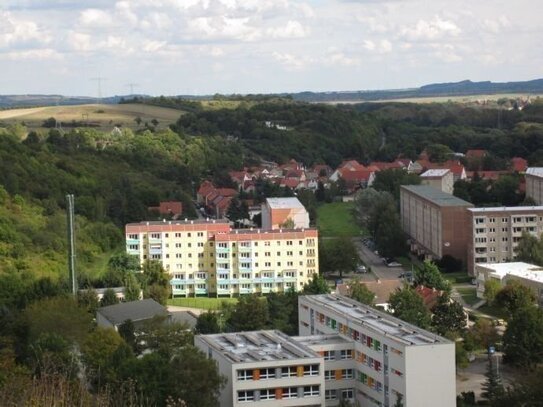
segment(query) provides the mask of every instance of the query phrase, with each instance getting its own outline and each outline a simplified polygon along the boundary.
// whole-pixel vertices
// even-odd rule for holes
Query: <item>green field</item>
[[[199,297],[194,298],[177,298],[168,300],[168,305],[178,306],[183,307],[195,308],[209,310],[218,310],[223,303],[232,304],[236,304],[238,300],[235,298],[219,298]]]
[[[355,237],[361,235],[362,229],[357,224],[351,212],[354,204],[351,202],[336,202],[334,203],[329,203],[319,206],[317,210],[317,225],[321,237]]]
[[[443,277],[451,283],[453,284],[457,284],[470,283],[473,278],[473,277],[464,272],[454,272],[452,273],[445,273],[444,272]]]

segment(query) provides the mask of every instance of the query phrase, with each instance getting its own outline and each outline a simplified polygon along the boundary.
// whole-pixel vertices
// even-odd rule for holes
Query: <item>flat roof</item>
[[[448,169],[430,169],[420,175],[420,177],[442,177],[451,171]]]
[[[444,192],[436,188],[426,185],[404,185],[400,187],[406,190],[427,200],[439,206],[445,207],[452,206],[473,206],[473,204],[469,202],[463,200],[453,195]]]
[[[480,266],[491,270],[492,274],[502,279],[508,275],[524,278],[529,280],[543,283],[543,267],[522,262],[511,262],[507,263],[492,263],[478,264],[475,266]]]
[[[352,344],[352,340],[347,339],[339,335],[335,334],[330,334],[326,335],[322,335],[300,336],[292,337],[294,340],[311,348],[312,346],[329,345],[345,345]]]
[[[287,335],[277,330],[262,330],[258,331],[201,335],[196,336],[234,363],[251,363],[261,361],[269,361],[290,360],[314,358],[319,358],[320,355],[303,344],[296,341]]]
[[[174,220],[152,221],[144,221],[126,224],[126,226],[150,226],[173,225],[180,225],[203,224],[229,224],[229,221],[226,219],[212,219],[206,218],[208,219],[197,219],[191,220],[187,219],[181,220]]]
[[[477,214],[489,212],[515,212],[513,211],[522,212],[530,212],[543,211],[543,206],[519,206],[517,207],[493,207],[471,208],[466,208],[470,211]]]
[[[543,167],[530,167],[526,169],[526,174],[532,175],[538,177],[542,177],[543,179]]]
[[[275,209],[301,208],[306,209],[296,197],[288,197],[286,198],[267,198],[266,201],[270,208]]]
[[[396,318],[389,314],[375,309],[369,306],[362,304],[347,297],[335,294],[322,294],[320,295],[302,296],[301,298],[314,304],[331,310],[350,320],[371,330],[401,342],[407,345],[414,345],[416,346],[440,343],[451,343],[449,340]]]

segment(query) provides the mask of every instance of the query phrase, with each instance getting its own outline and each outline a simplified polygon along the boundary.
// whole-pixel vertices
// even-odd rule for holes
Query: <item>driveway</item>
[[[367,267],[370,266],[372,271],[378,279],[385,280],[398,279],[400,274],[404,273],[405,271],[403,267],[388,267],[384,265],[380,257],[368,248],[362,243],[361,238],[353,238],[353,242],[357,248],[360,259],[362,260]]]

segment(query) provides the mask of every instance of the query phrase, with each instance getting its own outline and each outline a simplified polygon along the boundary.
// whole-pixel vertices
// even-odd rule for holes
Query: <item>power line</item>
[[[126,86],[130,88],[130,94],[133,95],[134,95],[134,89],[135,87],[139,87],[140,85],[136,83],[129,83],[124,86]]]
[[[108,79],[100,76],[99,77],[91,78],[92,81],[96,81],[98,86],[98,98],[97,102],[101,104],[102,100],[102,81],[104,81]]]

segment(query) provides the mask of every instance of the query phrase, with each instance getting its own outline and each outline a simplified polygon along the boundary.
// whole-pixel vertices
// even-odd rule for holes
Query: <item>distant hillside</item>
[[[194,110],[196,106],[189,106],[181,101],[199,101],[220,100],[261,102],[277,98],[290,98],[297,101],[312,102],[357,102],[422,98],[504,94],[543,94],[543,78],[528,81],[496,83],[488,81],[474,82],[467,80],[458,82],[431,84],[416,88],[385,90],[370,90],[348,91],[313,92],[307,91],[295,93],[232,95],[184,95],[152,97],[145,95],[117,95],[100,99],[100,104],[135,103],[141,103],[186,110]],[[42,95],[0,95],[0,108],[53,106],[51,105],[75,105],[96,103],[98,98],[82,96]]]
[[[310,102],[355,101],[368,101],[402,99],[427,97],[460,96],[498,94],[519,93],[534,94],[543,93],[543,79],[530,80],[532,81],[517,82],[495,83],[489,81],[475,82],[468,80],[452,83],[429,84],[418,88],[391,90],[361,91],[329,92],[302,92],[289,95],[295,100]]]

